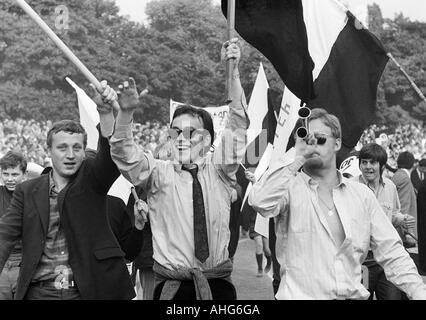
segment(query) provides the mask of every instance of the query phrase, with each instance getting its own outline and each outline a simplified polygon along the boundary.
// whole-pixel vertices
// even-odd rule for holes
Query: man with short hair
[[[422,159],[416,163],[415,167],[412,171],[410,176],[411,180],[416,192],[416,196],[418,193],[418,191],[422,183],[425,178],[426,166],[426,159]]]
[[[232,263],[229,258],[228,246],[230,238],[229,222],[232,190],[236,182],[236,171],[245,152],[248,118],[245,110],[246,102],[239,78],[238,67],[240,51],[235,38],[226,44],[223,55],[227,59],[235,59],[234,68],[232,72],[230,114],[228,124],[222,135],[220,145],[210,152],[214,137],[213,121],[209,113],[202,109],[186,105],[177,109],[174,113],[169,135],[174,161],[155,159],[134,143],[131,127],[134,109],[138,103],[138,95],[133,81],[125,84],[120,100],[120,109],[117,116],[114,134],[110,140],[112,156],[123,175],[135,185],[142,185],[147,192],[153,241],[154,271],[156,275],[156,285],[154,291],[154,299],[181,299],[188,300],[201,299],[236,300],[236,291],[231,281]]]
[[[14,151],[10,151],[0,160],[1,178],[3,184],[0,188],[0,218],[4,215],[10,204],[16,186],[26,179],[27,161],[21,153]],[[16,293],[16,286],[19,273],[19,267],[22,257],[22,244],[19,240],[14,247],[0,275],[0,300],[13,300]]]
[[[367,186],[344,178],[336,168],[336,154],[342,146],[341,127],[338,118],[323,109],[313,109],[309,121],[307,138],[303,140],[296,136],[296,157],[292,163],[284,162],[271,166],[253,188],[249,196],[249,204],[263,216],[274,216],[276,220],[277,236],[276,248],[278,260],[281,266],[281,280],[276,299],[367,299],[370,294],[361,283],[361,267],[370,247],[376,260],[384,268],[387,278],[412,299],[426,299],[426,286],[418,273],[414,263],[404,248],[396,231],[380,206],[375,196]]]
[[[401,212],[404,214],[410,214],[417,222],[417,203],[415,190],[410,177],[414,165],[415,159],[412,153],[406,151],[398,154],[397,163],[398,169],[391,179],[396,186],[401,205]],[[398,230],[403,240],[404,246],[408,248],[416,246],[415,240],[410,234],[417,238],[417,224],[407,230]]]
[[[124,258],[124,254],[112,232],[107,218],[106,207],[107,192],[120,173],[111,158],[109,144],[101,123],[101,132],[98,151],[94,158],[84,158],[87,141],[87,134],[80,123],[70,120],[63,120],[54,124],[47,134],[47,144],[49,156],[52,160],[52,171],[37,178],[25,182],[16,188],[11,204],[7,212],[0,220],[0,269],[1,271],[16,241],[22,238],[23,248],[23,256],[15,299],[41,299],[64,300],[91,299],[132,299],[135,294]],[[117,98],[112,95],[104,97],[105,103],[110,103]],[[100,113],[101,120],[112,115],[106,112]],[[98,105],[98,110],[103,107]]]
[[[360,151],[358,156],[359,160],[359,167],[361,174],[353,179],[368,186],[373,192],[386,215],[395,228],[400,228],[407,229],[414,226],[415,222],[414,218],[407,214],[403,215],[400,211],[400,205],[396,187],[392,181],[382,176],[387,160],[387,154],[384,148],[375,143],[371,143],[364,146]],[[397,287],[387,280],[383,269],[374,259],[373,253],[370,249],[364,264],[368,269],[369,278],[368,289],[370,293],[369,299],[372,300],[375,295],[378,300],[399,300],[403,299],[403,294]]]

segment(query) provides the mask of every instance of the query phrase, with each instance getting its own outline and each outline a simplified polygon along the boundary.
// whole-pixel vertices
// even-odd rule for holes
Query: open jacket
[[[136,295],[124,260],[124,254],[112,232],[107,218],[106,209],[107,192],[119,175],[119,171],[111,159],[109,145],[107,139],[100,137],[98,152],[94,158],[86,158],[78,171],[67,186],[59,193],[58,202],[61,221],[67,241],[69,253],[69,263],[73,271],[74,278],[82,299],[131,299]],[[23,299],[27,291],[42,255],[44,249],[49,219],[49,175],[44,175],[25,182],[16,187],[11,204],[7,212],[0,220],[0,271],[5,263],[17,240],[22,239],[23,247],[23,255],[17,287],[16,299]]]

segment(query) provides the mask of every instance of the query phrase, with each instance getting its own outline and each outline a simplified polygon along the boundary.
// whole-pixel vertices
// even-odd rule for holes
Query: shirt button
[[[61,255],[64,255],[66,253],[63,251],[62,250]]]

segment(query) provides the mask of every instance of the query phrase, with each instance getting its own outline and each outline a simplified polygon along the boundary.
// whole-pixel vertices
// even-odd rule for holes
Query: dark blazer
[[[426,274],[426,181],[423,181],[420,186],[417,198],[417,204],[418,212],[417,216],[418,218],[417,222],[418,234],[418,245],[419,263],[420,271]]]
[[[419,174],[417,170],[413,170],[411,173],[411,181],[415,189],[416,193],[417,193],[419,189],[422,182],[422,181],[419,176]]]
[[[109,144],[106,138],[100,138],[98,154],[93,158],[86,158],[80,168],[71,181],[58,195],[58,206],[69,250],[69,263],[73,271],[74,277],[82,299],[131,299],[136,295],[124,259],[124,254],[112,232],[106,214],[106,196],[109,189],[119,175],[119,171],[111,159]],[[14,193],[11,205],[0,221],[0,269],[1,271],[16,241],[21,238],[23,243],[23,255],[17,287],[16,300],[24,298],[41,257],[44,248],[49,219],[49,175],[43,175],[37,178],[25,182],[17,187]]]
[[[401,212],[404,214],[408,214],[412,216],[417,220],[417,207],[415,190],[412,183],[410,178],[404,170],[398,169],[393,176],[391,180],[396,185],[399,198],[401,206]],[[417,236],[417,228],[415,226],[414,235]]]
[[[110,225],[113,232],[121,248],[125,254],[125,259],[128,261],[133,261],[138,255],[142,247],[144,239],[145,226],[143,230],[138,230],[134,225],[134,216],[133,209],[134,201],[133,196],[130,196],[127,206],[122,199],[108,195],[107,198],[107,212]]]

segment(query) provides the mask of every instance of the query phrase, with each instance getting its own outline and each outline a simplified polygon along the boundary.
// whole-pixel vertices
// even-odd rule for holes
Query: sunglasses
[[[327,137],[333,138],[331,137],[334,137],[328,134],[322,133],[314,133],[314,136],[317,141],[317,145],[324,145],[327,141]]]
[[[193,137],[198,130],[193,128],[184,128],[183,130],[179,128],[173,127],[168,129],[168,138],[172,140],[178,139],[177,138],[182,134],[185,139],[189,139],[193,138]]]

